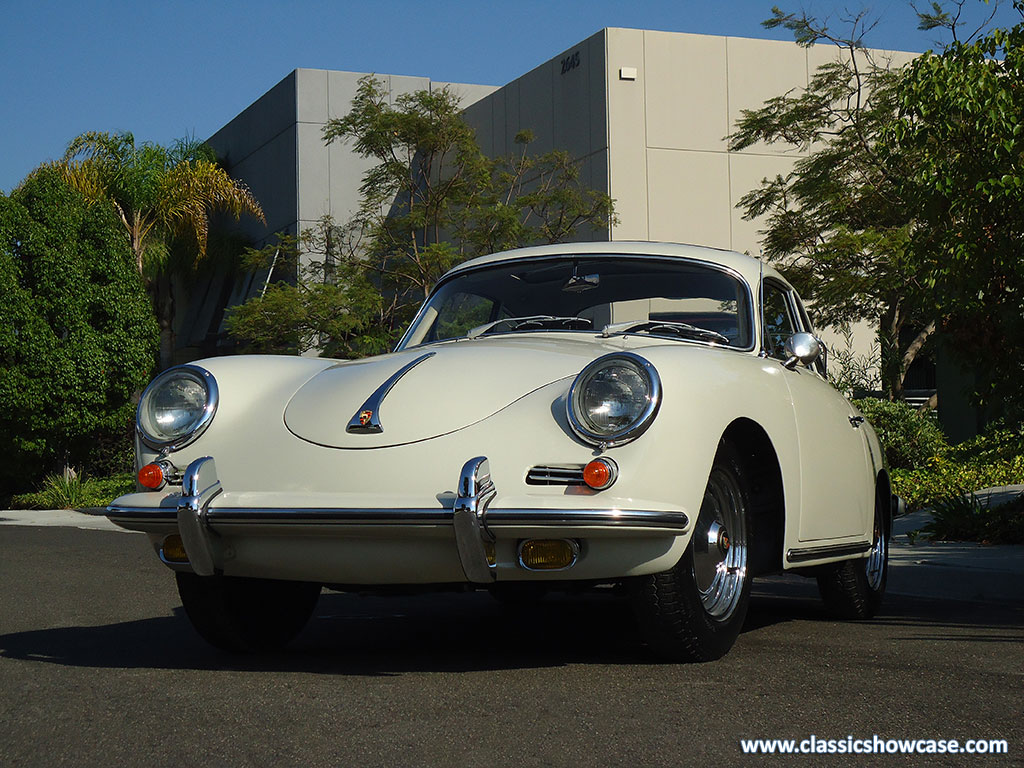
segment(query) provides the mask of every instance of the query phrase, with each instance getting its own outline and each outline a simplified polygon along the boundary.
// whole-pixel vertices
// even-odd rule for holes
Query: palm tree
[[[218,165],[211,147],[188,137],[165,146],[148,142],[137,144],[132,133],[86,132],[73,139],[58,166],[72,187],[91,199],[108,201],[115,209],[122,223],[139,272],[150,293],[161,331],[160,365],[163,369],[170,364],[174,348],[174,304],[172,283],[166,258],[171,239],[178,236],[194,238],[196,248],[193,264],[206,255],[210,215],[216,212],[227,212],[237,219],[245,212],[265,222],[262,209],[247,187],[233,179]]]

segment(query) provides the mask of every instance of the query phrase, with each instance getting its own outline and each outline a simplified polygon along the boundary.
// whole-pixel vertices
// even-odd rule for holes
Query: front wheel
[[[202,638],[215,647],[232,652],[255,652],[279,650],[298,634],[312,615],[321,590],[320,585],[302,582],[220,576],[205,577],[185,572],[176,572],[179,594],[189,620]]]
[[[715,459],[691,540],[681,560],[669,571],[640,578],[634,585],[634,606],[643,632],[650,646],[660,655],[682,661],[710,661],[721,657],[732,647],[742,628],[748,607],[751,579],[748,568],[749,544],[749,495],[740,462],[731,446],[724,443]]]
[[[826,608],[835,616],[846,619],[866,619],[874,616],[881,604],[886,586],[891,521],[883,500],[877,499],[875,509],[872,546],[866,559],[848,560],[822,567],[817,576],[819,590]]]

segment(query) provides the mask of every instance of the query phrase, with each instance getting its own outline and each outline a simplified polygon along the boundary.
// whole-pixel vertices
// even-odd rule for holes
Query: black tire
[[[888,501],[876,496],[873,540],[872,549],[867,559],[849,560],[821,567],[817,575],[819,591],[827,610],[838,618],[858,620],[872,618],[877,612],[883,599],[887,580],[887,570],[891,524],[891,515]]]
[[[299,633],[312,615],[320,593],[320,585],[303,582],[213,576],[203,577],[179,571],[176,575],[178,591],[189,620],[200,636],[214,647],[231,652],[263,652],[281,649]]]
[[[634,582],[633,604],[643,633],[650,647],[659,655],[672,660],[698,662],[716,660],[729,651],[741,631],[747,611],[752,580],[749,569],[750,533],[750,497],[742,466],[734,449],[723,442],[714,461],[701,507],[689,545],[679,562],[669,571],[640,578]]]

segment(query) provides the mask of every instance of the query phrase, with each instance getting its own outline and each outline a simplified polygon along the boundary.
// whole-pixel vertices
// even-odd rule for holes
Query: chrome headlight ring
[[[616,447],[636,439],[651,425],[661,404],[662,388],[660,377],[654,366],[640,355],[628,352],[615,352],[601,357],[588,364],[575,379],[569,390],[566,402],[568,421],[574,433],[585,442],[600,447]],[[608,384],[630,393],[630,397],[624,408],[628,420],[623,421],[620,413],[619,424],[598,425],[588,412],[587,401],[594,399],[588,387]],[[611,401],[609,407],[623,404],[609,395],[605,398]]]
[[[166,453],[178,450],[193,442],[207,429],[215,414],[219,403],[219,391],[215,377],[207,370],[197,365],[180,365],[166,370],[154,379],[142,394],[136,413],[136,429],[142,441],[148,446]],[[153,413],[157,409],[156,397],[172,395],[169,391],[174,384],[192,385],[193,394],[197,394],[196,385],[202,389],[202,405],[197,401],[180,405],[179,410],[192,410],[193,414],[185,419],[180,426],[161,430]],[[164,412],[174,409],[174,402],[164,405]]]

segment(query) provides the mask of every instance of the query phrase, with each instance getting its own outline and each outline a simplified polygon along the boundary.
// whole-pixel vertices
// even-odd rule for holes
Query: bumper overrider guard
[[[539,527],[558,529],[588,527],[609,529],[624,528],[654,529],[676,535],[685,534],[689,528],[688,516],[681,511],[598,509],[490,509],[497,492],[490,475],[487,457],[474,457],[463,466],[453,507],[449,509],[259,508],[211,507],[211,502],[223,492],[213,457],[203,457],[189,464],[183,475],[182,492],[175,508],[165,506],[149,508],[111,504],[105,513],[115,521],[135,523],[176,521],[191,568],[197,575],[208,576],[222,571],[223,561],[231,555],[213,526],[250,524],[277,525],[329,524],[367,526],[389,525],[406,526],[452,524],[462,569],[469,582],[487,585],[495,580],[495,566],[489,563],[486,546],[495,542],[494,530],[505,528]]]
[[[189,464],[183,476],[182,487],[182,497],[177,506],[177,521],[180,534],[193,571],[199,576],[210,576],[215,574],[216,570],[214,547],[214,534],[209,529],[207,522],[210,501],[222,491],[220,482],[216,475],[215,463],[213,457],[204,457]]]

